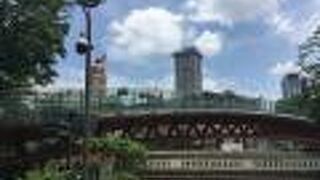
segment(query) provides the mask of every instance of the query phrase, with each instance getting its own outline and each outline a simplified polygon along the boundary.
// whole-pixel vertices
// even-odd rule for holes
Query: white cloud
[[[184,41],[183,45],[187,46],[191,46],[194,45],[194,41],[197,37],[200,32],[199,31],[196,27],[197,26],[193,26],[192,25],[188,26],[186,29],[185,27],[184,37]]]
[[[154,78],[142,79],[131,78],[127,76],[122,76],[111,74],[108,78],[108,87],[115,88],[123,87],[138,88],[157,88],[165,90],[173,90],[174,88],[174,80],[172,75],[171,74],[167,74],[161,77]]]
[[[295,44],[303,42],[316,28],[320,21],[320,13],[316,12],[307,17],[301,18],[303,17],[294,17],[294,16],[284,12],[278,13],[273,14],[267,23],[273,28],[275,33],[283,37],[289,41]]]
[[[125,50],[131,55],[138,56],[147,56],[153,54],[169,54],[176,50],[180,49],[182,47],[183,39],[183,30],[182,25],[183,17],[179,15],[171,13],[165,9],[159,8],[150,7],[150,8],[139,10],[132,10],[126,18],[121,22],[117,21],[111,22],[111,31],[113,34],[113,43],[118,47]]]
[[[138,79],[111,74],[109,77],[108,82],[108,87],[117,88],[121,87],[140,88],[158,88],[166,90],[171,90],[173,91],[175,87],[174,86],[175,82],[174,75],[173,73],[169,73],[164,75],[160,77],[156,77],[147,79]],[[204,75],[203,80],[203,89],[205,90],[217,92],[221,92],[228,89],[233,89],[235,83],[231,81],[226,79],[218,79],[209,75]]]
[[[205,68],[203,70],[203,89],[207,91],[220,92],[230,89],[234,89],[232,88],[236,85],[235,84],[232,80],[224,78],[218,78],[211,74],[209,69]]]
[[[200,51],[203,55],[207,56],[211,56],[215,55],[221,51],[222,47],[222,39],[219,34],[210,32],[211,31],[205,31],[197,38],[196,38],[194,43],[195,45]]]
[[[214,0],[188,0],[184,7],[189,20],[196,22],[215,22],[227,26],[231,26],[235,23],[252,20],[258,20],[267,24],[276,35],[280,35],[291,43],[295,44],[300,43],[307,38],[320,22],[320,14],[318,10],[320,6],[320,0],[311,0],[304,2],[302,9],[303,9],[303,13],[297,13],[296,9],[287,9],[282,5],[286,3],[293,3],[287,0]]]
[[[222,91],[233,89],[233,82],[232,82],[228,80],[218,80],[212,77],[206,76],[203,80],[203,89],[207,91],[220,92],[224,92]]]
[[[263,86],[257,85],[259,84],[251,79],[250,80],[246,82],[237,82],[231,79],[218,79],[210,76],[206,76],[203,80],[203,89],[207,91],[211,91],[221,93],[225,91],[226,90],[230,90],[236,93],[236,94],[245,96],[250,97],[263,97],[270,100],[275,100],[279,98],[280,94],[277,88],[276,88],[278,84],[278,80],[275,84],[269,81],[265,82]]]
[[[204,90],[213,91],[221,91],[219,85],[219,83],[215,80],[209,77],[205,77],[203,80],[203,88]]]
[[[275,85],[270,83],[270,82],[266,84],[262,87],[257,87],[255,86],[257,83],[250,80],[249,82],[237,83],[231,79],[223,78],[217,78],[212,76],[205,72],[203,79],[203,90],[208,91],[216,92],[220,93],[226,90],[231,90],[238,94],[243,95],[250,97],[258,97],[262,95],[268,99],[276,99],[279,97],[279,93],[275,89]],[[160,89],[174,92],[174,78],[172,73],[157,78],[143,79],[136,79],[128,77],[121,76],[115,75],[110,74],[108,81],[108,88],[116,88],[125,87],[141,89]]]
[[[179,15],[162,8],[150,7],[146,9],[132,10],[122,21],[116,20],[111,23],[110,28],[112,37],[111,44],[109,51],[115,52],[119,55],[120,59],[134,59],[133,63],[145,63],[145,60],[149,58],[150,55],[169,55],[175,51],[180,50],[184,47],[194,45],[206,56],[211,56],[215,55],[221,51],[223,43],[222,42],[221,34],[207,30],[199,32],[195,25],[187,23],[185,15]]]
[[[273,25],[275,29],[275,32],[279,33],[283,33],[290,34],[294,32],[295,28],[293,27],[293,23],[290,18],[287,17],[283,14],[285,13],[275,13],[270,20],[271,25]]]
[[[270,74],[280,76],[282,76],[289,73],[297,73],[301,71],[301,68],[298,66],[292,61],[288,61],[283,63],[279,62],[272,67],[271,67],[270,71],[269,69]]]
[[[305,40],[316,28],[320,22],[320,14],[318,10],[320,6],[320,0],[309,0],[303,2],[299,8],[300,11],[297,11],[297,9],[288,9],[280,8],[276,11],[273,12],[270,16],[265,19],[266,23],[270,26],[274,33],[281,36],[290,42],[295,45],[299,44]]]
[[[235,22],[241,21],[248,20],[259,17],[277,10],[279,8],[279,4],[281,0],[262,0],[264,1],[258,0],[188,0],[185,6],[189,14],[189,18],[194,21],[205,22],[216,22],[220,23],[224,25],[231,25]]]
[[[74,68],[69,68],[67,72],[68,73],[64,72],[65,73],[60,72],[61,76],[55,78],[53,83],[46,86],[35,86],[34,88],[39,91],[53,91],[71,89],[75,89],[77,90],[84,89],[84,74],[83,70]]]

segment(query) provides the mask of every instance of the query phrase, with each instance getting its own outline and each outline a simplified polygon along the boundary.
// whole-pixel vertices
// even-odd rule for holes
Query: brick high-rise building
[[[196,48],[192,47],[189,47],[182,50],[183,51],[176,52],[173,54],[175,66],[175,86],[176,96],[179,97],[188,97],[201,94],[202,92],[202,60],[203,56],[201,54]]]
[[[102,56],[102,57],[96,59],[94,63],[91,65],[90,74],[90,81],[91,93],[93,97],[101,97],[106,96],[107,86],[106,69],[105,71],[106,56]]]

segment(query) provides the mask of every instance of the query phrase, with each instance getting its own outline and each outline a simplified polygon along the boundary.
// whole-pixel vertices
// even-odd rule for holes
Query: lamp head
[[[78,3],[83,6],[91,8],[98,6],[102,1],[103,0],[77,0],[77,4]]]
[[[76,49],[77,53],[79,53],[81,55],[85,54],[89,49],[90,47],[88,46],[90,46],[88,41],[87,38],[85,38],[83,34],[80,34],[80,37],[76,43]]]

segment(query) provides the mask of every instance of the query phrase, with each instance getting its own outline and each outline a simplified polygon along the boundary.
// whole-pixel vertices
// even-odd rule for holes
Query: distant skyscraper
[[[282,80],[282,87],[283,97],[286,98],[290,98],[298,95],[303,93],[310,85],[309,79],[299,73],[290,73],[286,75],[285,75]]]
[[[94,63],[91,66],[90,73],[91,91],[93,97],[101,97],[106,95],[107,83],[107,81],[105,69],[106,56],[102,56],[102,57],[96,59]]]
[[[182,50],[183,51],[176,52],[173,54],[175,67],[175,86],[176,96],[181,97],[185,97],[200,94],[202,91],[202,60],[203,56],[201,54],[197,49],[193,47],[189,47]]]

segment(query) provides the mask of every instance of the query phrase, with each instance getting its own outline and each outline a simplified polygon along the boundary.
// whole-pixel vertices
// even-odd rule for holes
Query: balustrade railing
[[[233,153],[232,155],[224,153],[192,152],[186,153],[187,151],[180,154],[175,151],[169,159],[168,155],[171,152],[151,152],[147,161],[146,169],[152,171],[205,171],[209,170],[218,171],[320,171],[320,154],[312,153],[314,154],[296,153],[267,153],[269,152],[261,153]],[[203,155],[211,155],[209,157]],[[168,156],[166,158],[162,155]]]

